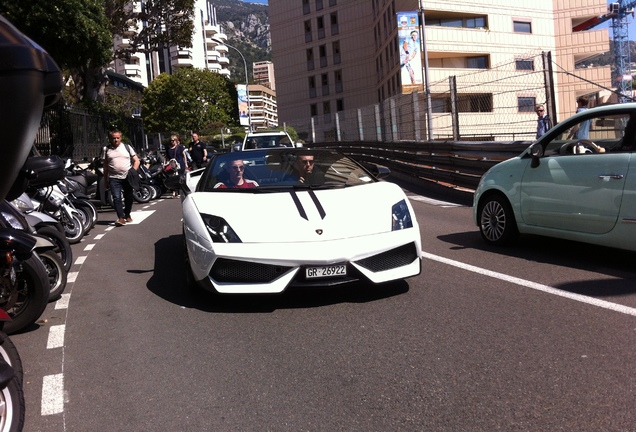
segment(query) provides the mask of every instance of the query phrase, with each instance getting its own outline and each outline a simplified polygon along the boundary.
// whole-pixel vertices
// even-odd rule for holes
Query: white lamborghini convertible
[[[399,186],[376,179],[388,173],[388,169],[376,167],[371,171],[340,153],[328,150],[278,148],[221,154],[213,158],[205,169],[188,173],[184,184],[183,213],[183,228],[188,281],[212,292],[227,293],[279,293],[291,286],[333,285],[357,281],[377,284],[418,275],[421,270],[421,242],[419,228],[411,205]]]

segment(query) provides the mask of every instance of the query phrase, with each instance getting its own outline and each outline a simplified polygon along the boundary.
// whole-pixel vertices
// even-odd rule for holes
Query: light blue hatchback
[[[630,168],[636,143],[636,103],[626,103],[589,109],[573,116],[554,127],[518,156],[496,165],[483,176],[474,195],[474,219],[485,241],[495,245],[511,244],[520,233],[541,235],[636,251],[636,160]],[[583,129],[589,125],[588,137],[574,138],[578,129]]]

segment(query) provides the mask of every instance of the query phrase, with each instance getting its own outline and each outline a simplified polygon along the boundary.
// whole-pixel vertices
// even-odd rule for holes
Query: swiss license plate
[[[310,279],[313,278],[318,278],[338,276],[343,276],[347,274],[347,270],[346,265],[333,265],[327,266],[306,267],[306,278]]]

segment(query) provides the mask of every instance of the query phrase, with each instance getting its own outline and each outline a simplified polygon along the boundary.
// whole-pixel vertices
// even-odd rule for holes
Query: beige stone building
[[[278,126],[277,99],[276,92],[270,88],[259,84],[249,84],[249,90],[250,112],[252,130],[256,131],[258,130],[275,128]]]
[[[398,118],[410,118],[409,122],[422,122],[428,108],[425,82],[429,84],[433,127],[440,138],[452,136],[451,102],[458,104],[461,115],[458,120],[462,133],[477,138],[490,138],[517,133],[517,139],[531,138],[536,120],[534,103],[546,103],[559,121],[575,113],[575,98],[582,94],[594,95],[610,84],[610,67],[576,68],[577,63],[609,50],[609,37],[607,27],[574,32],[573,26],[607,12],[606,0],[536,0],[529,2],[502,0],[423,0],[425,45],[409,41],[413,23],[418,20],[419,0],[269,0],[269,10],[273,60],[276,67],[279,121],[292,125],[298,130],[314,128],[318,122],[324,130],[340,129],[342,122],[362,124],[365,107],[384,106],[365,116],[374,117],[377,124],[390,122],[393,129],[401,128]],[[456,77],[458,101],[451,101],[448,77]],[[420,51],[412,66],[405,67],[407,52]],[[549,65],[552,70],[553,85],[544,79]],[[547,65],[543,53],[550,53],[552,63]],[[415,91],[421,94],[405,99],[404,95]],[[389,100],[394,101],[390,109],[381,104]],[[550,85],[555,88],[555,98],[551,98]]]

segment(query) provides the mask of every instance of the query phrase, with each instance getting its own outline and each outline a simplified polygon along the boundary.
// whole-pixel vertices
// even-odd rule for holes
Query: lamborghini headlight
[[[413,224],[409,209],[404,199],[397,203],[392,206],[392,231],[405,229],[408,228],[412,228]]]
[[[218,243],[222,242],[225,243],[241,243],[241,240],[227,222],[223,218],[213,215],[201,214],[201,216],[213,242]]]

